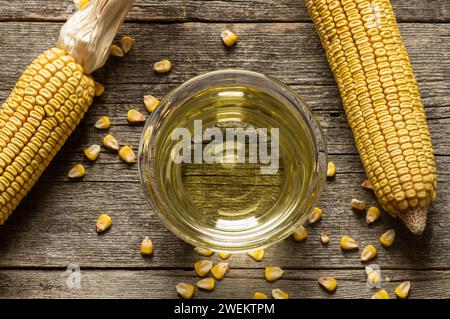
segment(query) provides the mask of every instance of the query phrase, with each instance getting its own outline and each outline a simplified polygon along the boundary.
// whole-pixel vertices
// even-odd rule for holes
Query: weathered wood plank
[[[190,246],[177,239],[163,227],[156,216],[147,206],[139,184],[135,179],[131,180],[125,167],[114,171],[104,164],[103,175],[125,174],[122,182],[113,183],[103,182],[42,182],[37,185],[19,208],[0,230],[0,267],[63,266],[71,260],[85,267],[190,267],[199,256],[195,254]],[[348,234],[365,244],[371,243],[379,247],[379,255],[376,262],[391,268],[421,268],[448,269],[450,239],[447,231],[450,226],[450,215],[448,209],[450,198],[450,190],[447,186],[449,175],[443,175],[439,181],[439,199],[430,211],[429,227],[422,237],[412,236],[399,222],[384,214],[382,219],[370,228],[365,225],[364,216],[351,211],[349,204],[351,197],[364,198],[370,205],[375,203],[374,195],[358,187],[364,177],[357,157],[349,157],[345,160],[339,156],[331,158],[338,163],[338,171],[347,172],[338,175],[334,181],[329,181],[319,204],[324,210],[325,216],[319,224],[309,228],[310,236],[304,243],[296,243],[290,238],[268,250],[262,265],[275,264],[290,268],[344,268],[361,267],[358,252],[342,253],[339,247],[339,237]],[[100,211],[107,211],[113,216],[114,224],[111,230],[100,236],[95,233],[94,226],[96,218]],[[393,226],[399,232],[395,244],[389,251],[378,246],[378,236]],[[148,260],[141,257],[137,248],[145,235],[151,236],[155,244],[155,256]],[[247,256],[241,255],[231,257],[242,267],[260,267]],[[321,232],[329,232],[332,243],[327,247],[323,247],[318,240]],[[442,172],[448,171],[450,162],[446,159],[438,165]],[[43,181],[49,179],[44,175]],[[46,174],[52,174],[50,169]]]
[[[138,270],[134,271],[108,270],[81,270],[81,289],[69,289],[66,284],[68,273],[63,270],[0,270],[0,298],[150,298],[178,298],[174,287],[180,282],[189,282],[194,284],[198,279],[191,270]],[[379,289],[367,287],[363,269],[353,270],[287,270],[283,278],[274,283],[268,283],[263,278],[263,269],[253,270],[233,269],[233,262],[229,262],[231,268],[222,281],[216,283],[216,288],[211,292],[196,290],[194,298],[224,298],[228,299],[241,298],[251,298],[254,291],[263,292],[270,295],[272,289],[280,288],[288,292],[291,298],[369,298]],[[433,298],[444,299],[449,298],[450,271],[415,271],[409,270],[403,271],[382,269],[382,275],[390,278],[390,282],[382,282],[382,288],[388,291],[391,298],[395,298],[394,289],[401,281],[410,280],[412,286],[409,298]],[[317,278],[329,275],[336,277],[338,284],[337,292],[330,294],[323,290],[317,283]]]
[[[228,25],[241,36],[237,46],[227,50],[220,40],[220,33],[227,25],[223,24],[185,23],[167,25],[127,24],[121,29],[120,34],[132,34],[136,39],[136,45],[132,53],[124,59],[111,59],[105,68],[96,73],[95,77],[100,81],[107,84],[134,84],[179,83],[201,73],[217,69],[230,68],[241,68],[263,72],[276,77],[289,84],[320,84],[335,85],[319,41],[313,26],[309,23],[239,24]],[[61,24],[57,23],[0,23],[3,32],[0,45],[5,47],[0,75],[4,89],[9,88],[14,84],[25,68],[37,54],[55,44]],[[448,88],[450,69],[450,44],[447,39],[450,29],[450,24],[402,24],[401,27],[419,82],[424,83],[445,82]],[[171,74],[161,75],[155,74],[151,69],[153,63],[162,58],[170,58],[174,66]]]
[[[172,0],[168,1],[152,0],[136,0],[133,8],[129,15],[128,19],[134,21],[154,21],[159,22],[200,20],[205,21],[246,21],[250,22],[257,21],[309,21],[309,17],[303,1],[295,0],[283,0],[279,1],[271,0],[238,1],[204,0]],[[40,21],[64,21],[68,18],[67,8],[73,2],[70,0],[26,0],[22,1],[0,2],[0,20],[7,21],[35,20]],[[450,11],[446,0],[392,0],[397,19],[401,21],[450,21]]]

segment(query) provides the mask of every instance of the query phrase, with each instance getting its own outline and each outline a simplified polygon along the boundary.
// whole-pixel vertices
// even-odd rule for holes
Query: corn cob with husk
[[[317,29],[331,68],[339,87],[347,118],[354,135],[357,147],[367,175],[377,197],[385,210],[394,216],[399,216],[413,233],[421,234],[425,228],[428,206],[436,198],[436,168],[431,141],[424,110],[420,97],[417,83],[389,0],[306,0],[306,4]]]
[[[4,223],[32,187],[75,128],[92,102],[95,93],[94,82],[89,74],[104,65],[109,53],[109,48],[117,30],[124,20],[132,4],[133,0],[97,0],[91,2],[72,16],[62,28],[58,46],[42,53],[30,65],[19,79],[5,103],[0,107],[0,224]]]

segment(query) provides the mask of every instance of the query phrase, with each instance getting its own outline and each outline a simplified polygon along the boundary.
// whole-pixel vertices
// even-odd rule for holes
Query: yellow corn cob
[[[422,103],[419,94],[418,86],[389,0],[305,0],[310,14],[315,24],[340,91],[347,118],[354,135],[357,147],[370,182],[383,208],[394,216],[399,216],[413,233],[421,234],[425,226],[428,205],[436,198],[436,170],[431,140]]]
[[[95,92],[93,79],[85,75],[82,67],[69,55],[62,49],[54,48],[41,54],[25,71],[16,84],[11,94],[0,109],[0,224],[3,224],[12,212],[32,187],[79,122],[92,102]]]

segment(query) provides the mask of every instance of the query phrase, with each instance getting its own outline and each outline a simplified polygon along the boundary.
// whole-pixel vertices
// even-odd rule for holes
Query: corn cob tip
[[[420,235],[422,234],[424,230],[426,225],[428,208],[426,207],[424,208],[418,207],[415,208],[410,210],[404,213],[400,214],[400,218],[411,232],[416,235]]]

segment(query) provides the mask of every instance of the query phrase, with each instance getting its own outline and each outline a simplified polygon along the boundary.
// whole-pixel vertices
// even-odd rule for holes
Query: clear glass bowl
[[[164,97],[147,121],[141,138],[139,150],[139,172],[143,189],[152,210],[157,213],[163,224],[176,235],[192,245],[222,252],[244,252],[267,247],[289,236],[304,222],[320,195],[325,182],[327,162],[326,145],[319,123],[302,97],[280,81],[259,73],[240,70],[219,70],[198,76],[184,83]],[[179,151],[174,151],[173,133],[175,128],[182,127],[193,133],[195,119],[202,119],[207,128],[219,129],[224,132],[230,127],[255,128],[267,128],[267,137],[270,145],[279,145],[280,160],[277,171],[263,176],[260,164],[237,163],[235,158],[228,162],[207,163],[186,163],[176,164],[174,160],[181,157]],[[226,148],[231,145],[236,155],[240,147],[251,147],[249,138],[244,144],[223,142],[219,146],[221,154],[228,154]],[[279,136],[272,132],[273,127],[279,129]],[[204,136],[201,137],[202,151],[205,143]]]

